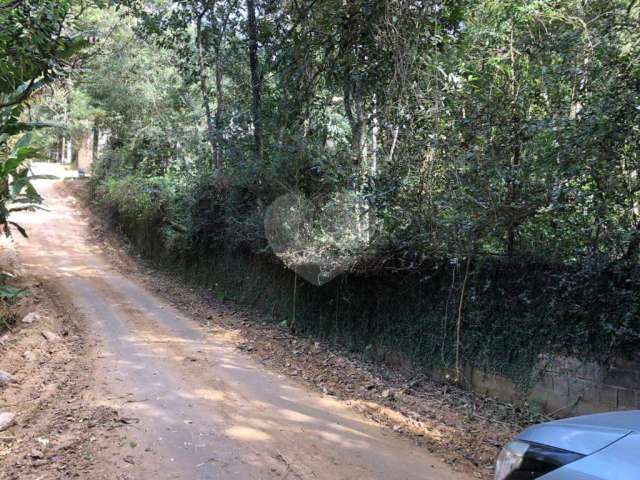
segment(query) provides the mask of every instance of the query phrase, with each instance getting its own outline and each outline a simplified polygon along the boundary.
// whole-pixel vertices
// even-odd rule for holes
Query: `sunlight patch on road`
[[[288,409],[280,409],[278,414],[287,420],[292,421],[298,423],[310,423],[315,421],[315,419],[305,414]]]
[[[251,427],[243,426],[235,426],[226,430],[225,433],[228,436],[239,440],[248,441],[267,441],[272,437],[266,433]]]
[[[193,391],[194,395],[205,400],[216,402],[224,401],[225,397],[224,393],[218,390],[212,389],[204,389],[200,388],[202,389],[197,389]]]

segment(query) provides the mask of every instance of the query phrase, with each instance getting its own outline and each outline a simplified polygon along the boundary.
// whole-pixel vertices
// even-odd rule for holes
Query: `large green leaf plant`
[[[32,136],[26,131],[34,128],[34,125],[14,121],[21,107],[12,108],[12,118],[0,127],[0,227],[6,236],[11,236],[11,227],[16,228],[23,236],[27,236],[25,229],[9,219],[10,214],[17,211],[34,210],[41,203],[42,199],[31,182],[35,177],[29,175],[30,170],[27,164],[30,159],[37,157],[38,151],[29,145]],[[24,132],[22,136],[10,146],[9,145],[16,133]]]
[[[0,231],[7,236],[11,236],[11,227],[15,228],[25,237],[27,231],[8,218],[12,212],[36,209],[42,200],[30,181],[36,177],[30,176],[28,161],[37,157],[38,151],[30,145],[31,139],[30,131],[47,125],[23,121],[26,106],[28,102],[39,90],[67,73],[78,53],[87,43],[86,37],[78,32],[75,27],[88,3],[69,0],[0,0]]]

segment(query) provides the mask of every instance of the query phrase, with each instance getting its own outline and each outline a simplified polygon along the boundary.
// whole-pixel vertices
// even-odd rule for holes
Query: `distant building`
[[[79,143],[77,147],[77,151],[75,155],[76,165],[77,170],[83,170],[84,172],[89,173],[94,160],[94,135],[85,135]]]
[[[104,148],[108,141],[109,135],[107,131],[97,129],[97,127],[85,133],[78,139],[75,138],[71,139],[66,135],[60,135],[57,143],[53,148],[51,152],[51,159],[53,162],[74,166],[79,170],[83,170],[86,174],[90,173],[93,163],[100,151]]]

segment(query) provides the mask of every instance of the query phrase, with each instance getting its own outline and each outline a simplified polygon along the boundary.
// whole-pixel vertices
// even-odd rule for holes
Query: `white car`
[[[495,475],[495,480],[640,480],[640,411],[621,411],[570,418],[541,424],[530,427],[524,431],[514,440],[504,447],[497,460]]]

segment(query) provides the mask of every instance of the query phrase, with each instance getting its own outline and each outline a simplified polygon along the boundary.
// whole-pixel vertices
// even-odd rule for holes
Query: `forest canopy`
[[[94,175],[123,182],[128,174],[180,198],[164,212],[170,244],[179,246],[209,234],[259,251],[266,245],[263,221],[266,207],[282,194],[302,193],[316,205],[326,205],[336,192],[349,192],[358,197],[368,237],[368,255],[380,258],[418,251],[421,258],[454,258],[476,256],[536,257],[550,262],[607,264],[637,258],[640,236],[638,160],[640,129],[639,6],[633,1],[391,1],[164,1],[148,2],[124,1],[118,10],[94,10],[98,38],[90,67],[68,78],[66,100],[76,115],[67,120],[77,132],[96,127],[107,133],[109,139]]]
[[[313,285],[322,285],[344,273],[369,306],[372,288],[396,306],[407,287],[414,311],[403,318],[386,317],[381,302],[371,315],[353,311],[353,330],[370,334],[372,317],[385,338],[400,342],[398,332],[420,332],[407,336],[407,347],[430,359],[453,343],[469,358],[496,359],[500,349],[536,358],[540,328],[548,332],[547,342],[566,351],[628,350],[640,340],[640,178],[640,4],[635,0],[121,0],[102,4],[72,0],[50,3],[54,27],[47,40],[23,51],[11,28],[0,31],[0,48],[14,55],[0,65],[2,95],[30,80],[39,90],[17,114],[54,127],[36,131],[30,140],[44,158],[72,163],[80,146],[90,145],[96,160],[91,168],[93,200],[142,252],[166,265],[214,270],[209,259],[251,257],[280,267],[283,263]],[[84,41],[71,63],[39,60],[56,59],[76,36]],[[13,27],[17,9],[2,8],[2,23]],[[38,13],[36,1],[3,2]],[[319,288],[326,309],[339,307]],[[56,23],[55,12],[63,12],[65,21]],[[349,297],[344,310],[358,304]]]

